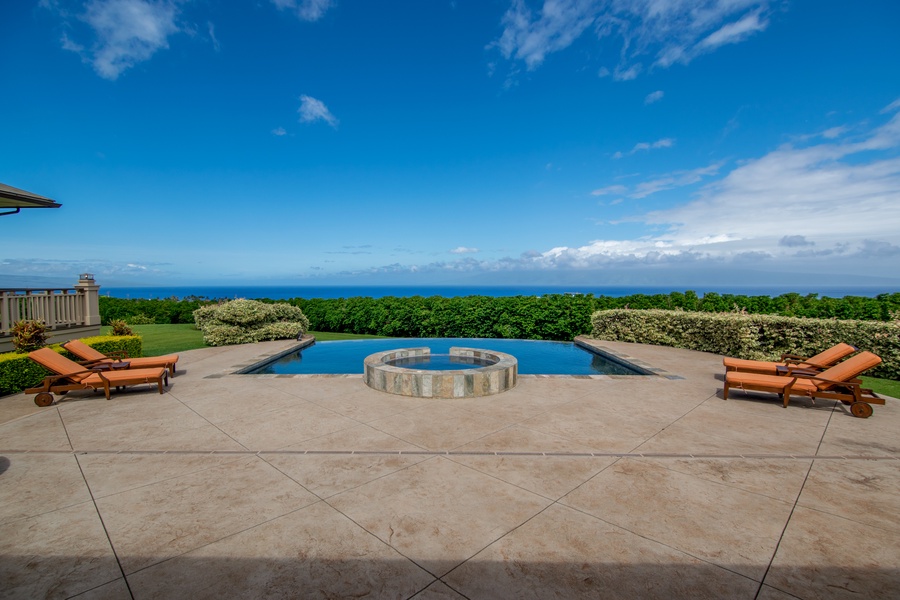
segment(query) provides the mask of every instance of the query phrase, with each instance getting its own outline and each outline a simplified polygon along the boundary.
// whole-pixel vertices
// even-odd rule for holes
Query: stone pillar
[[[101,318],[99,312],[99,292],[100,286],[96,284],[93,274],[85,273],[80,275],[79,281],[74,287],[83,298],[84,325],[91,326],[99,326],[101,323]]]

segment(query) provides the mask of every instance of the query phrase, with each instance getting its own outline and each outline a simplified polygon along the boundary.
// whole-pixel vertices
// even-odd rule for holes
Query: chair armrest
[[[806,362],[806,357],[794,354],[788,354],[782,354],[780,360],[783,362]]]

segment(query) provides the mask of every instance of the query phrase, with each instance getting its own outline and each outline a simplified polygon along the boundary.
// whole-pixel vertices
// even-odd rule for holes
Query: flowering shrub
[[[287,304],[269,304],[253,300],[240,299],[220,304],[201,307],[194,311],[195,324],[203,333],[205,343],[212,346],[251,343],[266,340],[297,338],[309,328],[309,321],[300,309]]]
[[[122,320],[113,320],[108,324],[112,327],[110,334],[113,336],[131,336],[135,334],[126,321]]]
[[[900,379],[900,322],[800,318],[769,315],[747,315],[736,313],[708,313],[681,311],[617,309],[595,312],[592,316],[592,336],[601,339],[677,347],[748,359],[763,360],[777,360],[783,352],[811,356],[839,343],[844,342],[874,353],[882,358],[883,363],[869,373],[873,376]]]

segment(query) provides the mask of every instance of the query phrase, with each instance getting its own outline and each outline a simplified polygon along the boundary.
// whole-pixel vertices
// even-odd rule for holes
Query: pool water
[[[445,354],[432,354],[421,356],[412,356],[394,359],[386,362],[387,365],[401,368],[421,370],[460,370],[481,368],[489,365],[496,364],[496,361],[490,361],[469,356],[461,356]]]
[[[642,371],[583,348],[571,342],[469,338],[391,338],[389,339],[350,340],[317,342],[299,351],[283,356],[247,372],[254,374],[362,374],[364,359],[370,354],[403,348],[420,347],[430,347],[432,354],[449,354],[450,347],[465,347],[491,350],[511,354],[518,360],[518,374],[570,375],[644,375]]]

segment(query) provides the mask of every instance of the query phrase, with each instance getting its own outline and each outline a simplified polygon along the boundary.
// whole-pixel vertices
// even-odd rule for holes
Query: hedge
[[[19,392],[27,388],[39,385],[44,377],[54,374],[30,359],[27,354],[13,352],[0,354],[0,396]],[[86,344],[105,354],[123,351],[127,353],[129,357],[140,357],[142,353],[142,339],[138,336],[94,336],[80,339]],[[59,345],[51,345],[50,348],[71,359],[76,360],[74,356]]]
[[[239,299],[216,305],[203,306],[194,311],[194,318],[198,329],[202,330],[204,342],[211,346],[251,343],[266,340],[297,338],[309,329],[309,321],[300,308],[286,303],[272,304],[254,300]]]
[[[690,349],[741,358],[761,360],[776,360],[783,352],[808,356],[818,353],[840,342],[844,342],[874,353],[882,358],[882,364],[867,374],[874,376],[900,380],[900,322],[797,318],[771,315],[748,315],[736,313],[710,313],[657,310],[620,310],[596,311],[592,317],[592,337],[605,340],[641,343]]]

